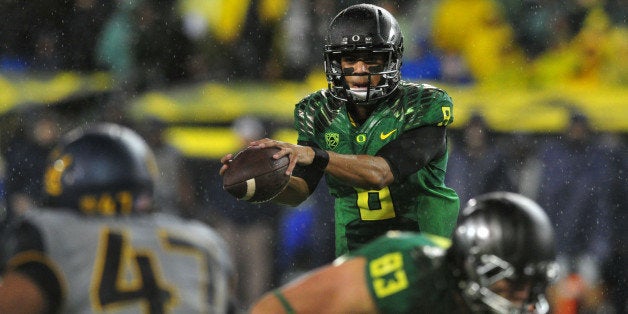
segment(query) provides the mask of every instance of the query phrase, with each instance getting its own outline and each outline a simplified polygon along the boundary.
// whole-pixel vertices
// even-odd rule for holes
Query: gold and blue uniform
[[[229,284],[232,268],[226,245],[215,232],[202,223],[186,220],[164,213],[117,216],[85,215],[74,210],[58,208],[30,209],[10,227],[1,239],[0,266],[7,270],[23,273],[39,286],[50,304],[50,312],[71,313],[226,313],[230,304]]]

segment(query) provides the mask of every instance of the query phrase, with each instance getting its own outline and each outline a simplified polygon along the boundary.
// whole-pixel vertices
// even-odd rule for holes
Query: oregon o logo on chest
[[[351,38],[351,40],[355,42],[360,41],[360,37],[361,39],[360,35],[353,35]]]
[[[357,144],[358,143],[362,143],[366,142],[366,134],[358,134],[356,137]]]

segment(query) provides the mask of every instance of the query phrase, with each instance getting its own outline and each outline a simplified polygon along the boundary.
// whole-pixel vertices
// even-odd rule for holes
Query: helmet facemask
[[[396,54],[392,48],[386,49],[357,49],[353,51],[349,50],[325,50],[325,70],[328,83],[328,88],[333,97],[343,101],[347,101],[361,105],[369,105],[375,103],[379,100],[388,96],[396,89],[400,80],[400,69],[401,63]],[[353,67],[342,68],[340,59],[345,55],[353,53],[367,53],[373,55],[379,55],[383,56],[383,65],[378,65],[368,66],[368,73],[353,73]],[[357,88],[351,89],[346,79],[347,76],[368,76],[368,84],[362,88]],[[373,85],[374,76],[381,76],[377,85]]]
[[[544,295],[547,285],[556,275],[556,264],[552,263],[527,267],[522,272],[531,274],[519,275],[514,266],[497,256],[488,254],[476,255],[471,254],[465,262],[464,276],[468,279],[460,281],[463,299],[476,311],[487,311],[495,313],[548,313],[549,305]],[[519,290],[526,286],[528,290],[529,298],[519,305],[494,291],[495,284],[503,280],[507,282],[507,290]]]

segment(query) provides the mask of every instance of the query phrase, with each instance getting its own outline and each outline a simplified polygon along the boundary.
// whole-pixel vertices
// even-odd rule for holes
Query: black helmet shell
[[[340,12],[331,22],[325,40],[326,50],[371,50],[375,48],[392,48],[397,54],[400,59],[403,49],[403,38],[399,24],[393,16],[386,10],[380,7],[369,4],[357,4],[349,7]]]
[[[369,4],[357,4],[343,10],[331,21],[325,38],[324,53],[324,60],[326,76],[330,93],[334,98],[344,101],[350,101],[362,105],[371,105],[393,93],[396,89],[400,80],[400,69],[402,61],[403,47],[403,37],[399,24],[390,12],[378,6]],[[345,74],[341,68],[340,59],[343,53],[352,52],[382,53],[386,56],[383,68],[369,75],[382,75],[379,86],[374,86],[365,94],[356,93],[350,90],[345,80]]]
[[[452,246],[462,258],[470,252],[477,254],[493,254],[512,264],[521,274],[525,274],[526,267],[540,262],[554,260],[555,256],[554,238],[553,229],[550,221],[543,209],[533,201],[521,195],[505,192],[496,192],[477,197],[469,201],[467,207],[463,209],[458,227],[453,236]]]
[[[526,309],[517,308],[508,300],[494,293],[490,289],[493,284],[505,278],[515,287],[529,284],[531,288],[529,304],[535,304],[536,310],[547,308],[547,302],[544,295],[546,287],[555,277],[557,273],[554,232],[550,221],[544,210],[532,200],[521,195],[509,192],[493,192],[471,199],[461,213],[459,221],[452,237],[452,245],[447,253],[462,290],[462,295],[470,306],[495,312],[520,312]]]

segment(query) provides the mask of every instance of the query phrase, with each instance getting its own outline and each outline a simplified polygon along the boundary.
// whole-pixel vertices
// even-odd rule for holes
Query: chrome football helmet
[[[512,313],[546,313],[550,309],[544,294],[548,284],[556,278],[558,271],[556,262],[555,243],[552,225],[544,210],[533,201],[521,195],[508,192],[495,192],[476,197],[469,201],[461,213],[460,221],[453,234],[452,245],[448,253],[457,277],[462,296],[473,312]],[[506,279],[509,289],[529,289],[528,299],[521,304],[517,304],[493,291],[491,287],[502,279]]]
[[[357,4],[349,7],[340,12],[330,23],[324,45],[324,62],[328,88],[332,96],[343,101],[348,101],[361,105],[370,105],[390,95],[398,86],[400,79],[400,69],[402,61],[403,45],[403,38],[399,24],[390,12],[380,7],[369,4]],[[384,59],[383,66],[369,67],[369,74],[353,74],[352,69],[342,69],[340,60],[342,56],[354,53],[365,53],[379,56]],[[369,86],[362,90],[351,90],[347,84],[345,77],[351,75],[368,75]],[[375,75],[381,75],[382,78],[377,86],[370,86],[371,78]]]

